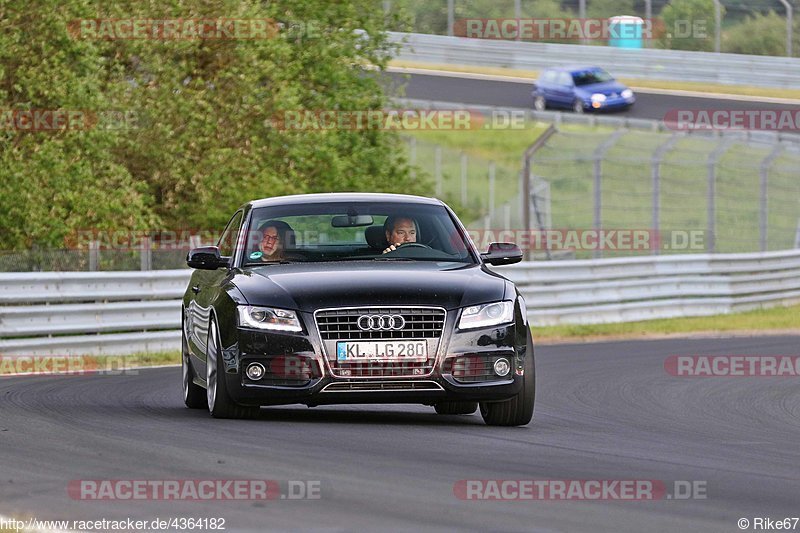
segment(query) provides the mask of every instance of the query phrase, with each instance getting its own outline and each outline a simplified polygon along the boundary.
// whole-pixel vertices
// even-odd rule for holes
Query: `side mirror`
[[[187,256],[187,263],[189,267],[197,269],[215,270],[221,267],[227,267],[229,264],[228,258],[224,258],[220,256],[219,248],[215,246],[198,247],[190,250]]]
[[[481,256],[484,262],[495,266],[512,264],[520,262],[524,258],[521,250],[515,243],[490,243],[487,253],[482,253]]]

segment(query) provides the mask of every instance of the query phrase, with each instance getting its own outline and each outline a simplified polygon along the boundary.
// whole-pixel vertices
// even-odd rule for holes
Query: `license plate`
[[[360,341],[356,342],[337,342],[337,358],[338,362],[359,361],[394,361],[398,360],[409,361],[425,361],[428,357],[428,346],[427,341]]]

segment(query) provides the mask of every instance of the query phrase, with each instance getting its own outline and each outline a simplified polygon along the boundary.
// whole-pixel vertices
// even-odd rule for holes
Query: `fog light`
[[[500,358],[495,361],[494,366],[494,370],[495,374],[501,377],[507,376],[510,372],[511,366],[508,360],[504,358]]]
[[[263,378],[265,374],[265,367],[260,363],[252,363],[247,366],[246,371],[246,375],[250,380],[257,381]]]

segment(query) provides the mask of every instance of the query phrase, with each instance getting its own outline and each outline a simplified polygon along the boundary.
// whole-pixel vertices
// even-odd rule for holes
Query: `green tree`
[[[757,14],[747,17],[744,22],[731,27],[723,32],[722,39],[723,50],[727,52],[744,54],[782,56],[786,54],[786,18],[770,10],[766,15]],[[800,24],[795,24],[793,35],[793,51],[800,49]]]
[[[714,40],[716,24],[715,19],[715,10],[713,0],[673,0],[661,10],[661,18],[664,24],[664,34],[659,40],[659,44],[665,48],[680,50],[711,51],[714,49]],[[724,6],[721,14],[724,18]]]
[[[634,8],[634,4],[633,0],[589,0],[587,3],[587,17],[595,19],[606,19],[614,16],[627,15],[636,15]]]
[[[292,193],[353,190],[429,193],[429,184],[410,177],[398,134],[388,131],[285,131],[275,127],[272,119],[292,110],[377,110],[389,105],[379,77],[394,49],[384,31],[387,21],[371,0],[340,2],[293,0],[274,2],[226,0],[161,2],[133,0],[110,3],[81,0],[17,1],[0,6],[0,109],[32,109],[123,110],[137,117],[136,127],[52,132],[3,131],[0,156],[0,248],[59,245],[71,230],[94,228],[136,229],[164,227],[220,228],[235,207],[248,199]],[[90,18],[133,19],[191,19],[195,18],[274,19],[287,27],[272,39],[236,40],[110,40],[77,38],[68,31],[70,21]],[[366,63],[377,67],[377,72],[363,69]]]

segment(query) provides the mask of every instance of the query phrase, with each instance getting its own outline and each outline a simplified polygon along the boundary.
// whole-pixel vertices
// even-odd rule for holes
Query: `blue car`
[[[577,113],[598,110],[625,110],[631,107],[635,102],[635,97],[632,90],[615,80],[611,75],[601,68],[597,67],[558,67],[545,70],[541,73],[532,92],[534,110],[543,111],[549,107],[571,109]]]

